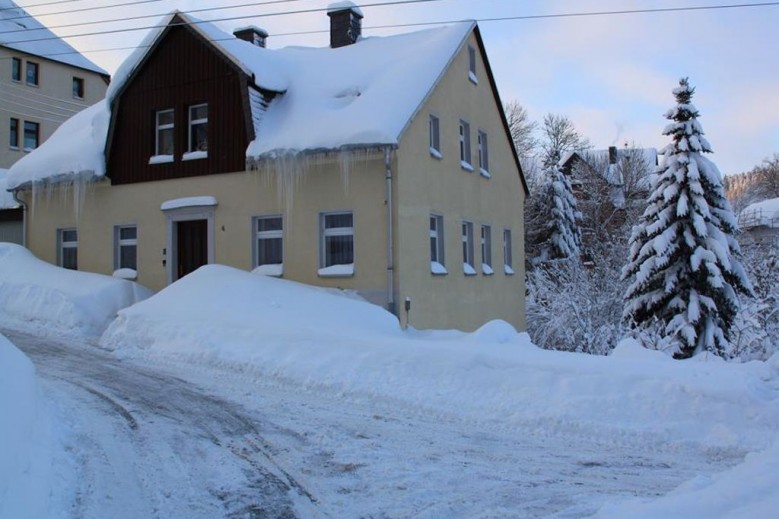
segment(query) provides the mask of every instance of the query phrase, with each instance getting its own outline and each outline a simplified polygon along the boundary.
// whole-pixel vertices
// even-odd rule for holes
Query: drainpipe
[[[391,146],[385,146],[384,151],[387,215],[387,270],[388,276],[387,299],[387,309],[392,313],[396,315],[394,292],[394,271],[393,248],[393,212],[392,189],[392,168],[391,164],[392,150]]]
[[[27,234],[28,206],[23,200],[18,197],[18,190],[14,189],[15,190],[10,190],[13,198],[23,209],[22,232],[22,246],[27,247]]]

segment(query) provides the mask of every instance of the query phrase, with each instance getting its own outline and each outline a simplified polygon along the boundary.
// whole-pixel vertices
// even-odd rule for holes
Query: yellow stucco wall
[[[511,151],[511,144],[505,133],[475,37],[471,36],[404,135],[399,147],[397,182],[398,258],[399,300],[412,299],[409,323],[416,327],[474,329],[487,321],[498,318],[508,321],[521,330],[525,330],[524,285],[523,217],[524,191]],[[443,215],[446,276],[433,275],[430,269],[429,220],[431,212]],[[463,269],[461,231],[462,221],[472,221],[474,229],[475,276],[466,276]],[[470,124],[471,155],[475,170],[470,172],[460,166],[459,123],[462,118]],[[484,224],[491,226],[493,275],[484,275],[481,268],[480,226]],[[488,135],[489,179],[479,173],[477,136],[479,129]],[[429,146],[429,114],[439,117],[441,158],[432,157]],[[503,265],[503,229],[511,230],[514,275],[506,275]],[[468,78],[468,44],[477,50],[476,84]]]
[[[27,153],[23,149],[23,131],[24,121],[39,122],[39,137],[41,144],[58,128],[60,124],[76,113],[104,98],[107,85],[98,74],[2,47],[0,47],[0,136],[0,167],[8,168]],[[25,74],[27,60],[37,63],[39,68],[39,86],[26,85]],[[10,118],[19,118],[19,133],[20,145],[18,149],[14,149],[9,146]],[[72,80],[74,76],[84,79],[85,86],[84,99],[74,98],[72,94]],[[12,81],[12,56],[22,59],[21,81]]]

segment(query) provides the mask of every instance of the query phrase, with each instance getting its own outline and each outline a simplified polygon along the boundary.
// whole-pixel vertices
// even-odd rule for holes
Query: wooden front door
[[[207,220],[200,220],[180,221],[176,223],[177,228],[176,251],[176,279],[179,279],[195,270],[201,266],[208,263],[208,243]]]

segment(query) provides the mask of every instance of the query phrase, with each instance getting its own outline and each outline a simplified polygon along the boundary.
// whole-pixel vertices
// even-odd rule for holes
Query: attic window
[[[468,45],[468,51],[469,69],[468,74],[469,80],[475,84],[478,84],[478,79],[476,73],[476,51],[474,47]]]
[[[155,156],[173,156],[174,152],[175,115],[173,108],[156,112],[156,135]]]
[[[208,104],[200,104],[189,107],[189,143],[188,152],[206,152],[208,149]]]
[[[12,57],[12,80],[17,82],[21,81],[21,73],[22,63],[21,59],[16,57]]]
[[[39,86],[39,68],[37,63],[31,62],[28,61],[26,65],[26,84],[33,86]]]

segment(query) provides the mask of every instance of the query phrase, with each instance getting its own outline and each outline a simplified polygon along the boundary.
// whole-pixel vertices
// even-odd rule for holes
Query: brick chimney
[[[259,47],[265,48],[268,35],[268,32],[261,28],[254,26],[237,28],[233,31],[233,35],[237,38],[251,43]]]
[[[337,48],[353,44],[361,37],[361,29],[363,14],[359,7],[350,1],[346,0],[330,4],[327,9],[327,14],[330,19],[330,48]]]

